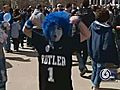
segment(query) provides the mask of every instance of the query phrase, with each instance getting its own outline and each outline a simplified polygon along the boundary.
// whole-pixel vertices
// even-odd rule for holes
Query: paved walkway
[[[7,90],[39,90],[38,87],[38,65],[37,56],[36,58],[37,54],[34,51],[27,48],[25,49],[21,49],[21,51],[19,52],[10,53],[6,53],[7,63],[6,63],[7,65],[8,75]],[[73,60],[72,76],[73,82],[73,86],[74,90],[91,90],[91,84],[89,76],[91,75],[91,72],[86,74],[85,74],[84,78],[81,78],[79,74],[78,63],[76,60],[76,58],[74,55]],[[120,90],[120,80],[115,80],[117,81],[102,82],[101,88],[103,88],[100,90]],[[87,65],[87,67],[88,67],[90,71],[92,71],[91,66],[92,65]]]

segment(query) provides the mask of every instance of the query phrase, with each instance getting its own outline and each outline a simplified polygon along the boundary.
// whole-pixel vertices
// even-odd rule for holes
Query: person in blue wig
[[[72,58],[73,49],[74,50],[79,50],[79,46],[78,46],[80,42],[79,37],[71,37],[72,28],[69,20],[70,18],[69,14],[63,11],[59,11],[61,12],[56,12],[50,13],[45,19],[42,28],[43,32],[41,33],[37,32],[36,30],[32,30],[32,28],[34,25],[34,21],[36,21],[37,20],[30,21],[32,20],[28,20],[25,25],[23,29],[23,32],[32,39],[32,43],[38,52],[39,56],[38,55],[39,65],[39,82],[40,90],[73,90],[71,76]]]

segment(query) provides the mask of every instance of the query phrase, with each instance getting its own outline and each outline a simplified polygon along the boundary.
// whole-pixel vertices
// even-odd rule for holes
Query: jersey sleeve
[[[71,46],[72,50],[73,51],[80,51],[80,38],[79,34],[75,35],[74,35],[71,40],[72,40],[71,43],[72,48]]]
[[[31,41],[33,46],[38,50],[41,46],[45,44],[46,40],[44,36],[38,32],[37,32],[33,30],[32,31],[32,36]]]

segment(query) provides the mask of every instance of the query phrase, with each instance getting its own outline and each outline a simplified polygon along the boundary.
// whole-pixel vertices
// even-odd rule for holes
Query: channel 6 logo
[[[102,69],[100,72],[100,77],[102,80],[106,80],[115,79],[116,75],[115,72],[112,71],[108,69]]]

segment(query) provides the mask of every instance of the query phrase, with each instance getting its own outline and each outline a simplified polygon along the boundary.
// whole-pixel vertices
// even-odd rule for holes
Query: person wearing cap
[[[56,7],[57,11],[63,11],[64,10],[64,6],[63,5],[59,3],[58,5],[57,3],[57,9]]]
[[[72,25],[72,35],[76,35],[76,36],[80,37],[80,41],[80,45],[79,46],[80,50],[76,52],[76,56],[78,60],[79,64],[79,70],[81,71],[80,76],[83,76],[87,70],[85,65],[84,64],[83,59],[83,55],[81,55],[81,50],[82,52],[83,46],[81,44],[82,43],[85,41],[87,41],[90,37],[91,34],[90,31],[89,31],[87,26],[81,21],[80,17],[76,12],[72,17],[71,15],[70,22]]]
[[[38,52],[39,68],[39,80],[40,90],[73,90],[71,77],[72,59],[72,55],[73,49],[79,50],[79,46],[80,40],[79,42],[79,37],[71,37],[71,34],[72,30],[69,18],[70,18],[69,14],[66,12],[63,11],[59,12],[54,12],[47,15],[43,23],[42,29],[43,31],[43,33],[38,33],[31,29],[34,23],[33,21],[27,21],[23,29],[23,32],[32,39],[32,43]]]
[[[95,20],[95,16],[92,10],[89,6],[89,0],[83,0],[82,5],[82,9],[81,7],[79,11],[80,13],[81,20],[87,27],[88,29],[89,27],[94,20]],[[81,42],[81,51],[79,52],[81,57],[82,58],[78,58],[79,62],[80,61],[79,65],[81,69],[80,70],[80,75],[82,76],[86,74],[84,73],[87,73],[89,71],[86,64],[87,64],[88,54],[88,50],[87,46],[88,48],[87,44],[87,40],[83,41],[85,42]]]

